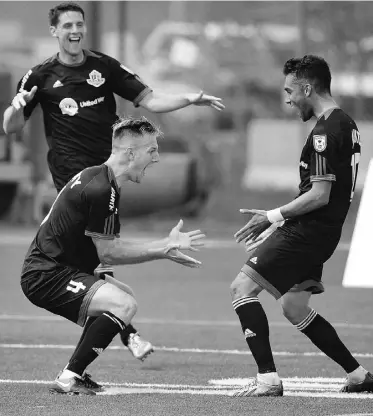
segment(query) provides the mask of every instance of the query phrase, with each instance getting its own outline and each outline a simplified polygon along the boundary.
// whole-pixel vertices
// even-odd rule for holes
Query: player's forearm
[[[100,261],[108,265],[113,265],[136,264],[166,258],[167,245],[167,241],[166,239],[145,243],[137,243],[127,242],[119,238],[112,240],[102,249],[101,253],[99,253]]]
[[[152,96],[147,100],[143,103],[140,103],[141,106],[154,113],[165,113],[173,111],[189,106],[191,102],[187,94],[180,94],[176,95],[157,93],[159,92],[153,92]]]
[[[306,214],[310,212],[318,209],[325,205],[328,205],[329,199],[325,194],[317,192],[314,188],[310,190],[289,203],[281,207],[280,208],[281,213],[284,218],[291,218]]]
[[[17,110],[12,106],[9,106],[5,111],[4,113],[3,128],[6,134],[9,134],[18,132],[22,130],[25,124],[25,121],[23,113],[23,109]]]

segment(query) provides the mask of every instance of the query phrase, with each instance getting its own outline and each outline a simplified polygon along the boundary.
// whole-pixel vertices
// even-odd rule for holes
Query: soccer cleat
[[[357,383],[352,383],[347,380],[345,384],[340,391],[342,392],[349,393],[373,392],[373,375],[369,372],[368,372],[365,377],[364,381]]]
[[[283,396],[283,385],[281,381],[279,385],[272,385],[260,382],[256,378],[251,381],[248,386],[243,389],[233,393],[232,397],[274,397]]]
[[[143,340],[138,333],[131,333],[128,338],[127,343],[128,341],[127,347],[134,357],[142,361],[144,361],[148,355],[155,351],[152,345],[149,341]]]
[[[105,388],[101,385],[96,382],[91,378],[91,374],[85,372],[82,377],[83,381],[86,383],[87,387],[94,391],[95,392],[101,392],[105,391]]]
[[[57,377],[54,383],[53,387],[50,388],[50,392],[54,394],[81,395],[94,395],[97,393],[90,388],[90,384],[83,379],[77,377],[73,377],[64,379]]]

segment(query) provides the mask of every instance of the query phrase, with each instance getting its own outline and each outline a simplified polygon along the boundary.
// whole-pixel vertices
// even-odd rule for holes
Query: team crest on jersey
[[[59,107],[61,109],[62,113],[67,115],[72,116],[76,115],[78,112],[78,105],[76,101],[71,98],[65,98],[60,102]]]
[[[313,141],[314,147],[317,152],[321,152],[325,150],[327,146],[327,136],[325,135],[313,135]]]
[[[105,78],[103,78],[101,73],[95,70],[92,70],[89,75],[89,79],[87,79],[87,83],[95,87],[98,87],[105,83]]]

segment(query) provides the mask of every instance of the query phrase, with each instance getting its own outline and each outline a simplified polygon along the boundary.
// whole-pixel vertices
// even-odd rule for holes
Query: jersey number
[[[351,191],[350,200],[351,202],[354,195],[358,170],[358,166],[360,161],[360,134],[357,130],[353,129],[352,132],[352,138],[353,152],[351,160],[352,174],[352,187]]]
[[[77,293],[81,290],[87,289],[86,288],[86,287],[82,282],[78,282],[71,280],[70,279],[69,285],[65,288],[69,291],[74,292],[72,293]]]

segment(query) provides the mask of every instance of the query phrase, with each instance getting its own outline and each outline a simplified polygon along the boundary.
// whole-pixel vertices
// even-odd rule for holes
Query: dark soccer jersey
[[[50,150],[48,160],[53,176],[62,176],[66,179],[65,184],[74,175],[85,168],[103,163],[109,157],[111,150],[112,126],[117,119],[114,93],[134,103],[135,107],[151,91],[148,86],[143,83],[138,76],[122,65],[116,60],[102,53],[84,50],[85,57],[83,62],[77,65],[69,65],[62,63],[56,55],[29,70],[18,84],[18,91],[26,90],[30,91],[35,84],[38,89],[32,101],[28,103],[24,109],[24,115],[27,120],[36,106],[40,102],[44,117],[45,132]]]
[[[98,257],[96,248],[91,237],[112,239],[119,235],[120,229],[120,224],[118,211],[120,195],[118,187],[113,173],[107,165],[103,165],[87,168],[72,178],[58,195],[48,214],[43,221],[34,240],[31,245],[27,254],[22,274],[24,278],[29,272],[42,271],[44,267],[48,268],[54,262],[76,268],[83,272],[92,273],[100,262]]]
[[[329,111],[320,117],[307,139],[302,151],[300,165],[300,177],[301,181],[299,187],[301,195],[310,190],[312,186],[312,182],[325,180],[332,181],[332,186],[329,201],[327,205],[304,215],[300,218],[314,219],[326,225],[342,226],[348,211],[355,187],[361,148],[359,131],[354,121],[341,109],[336,108]]]

